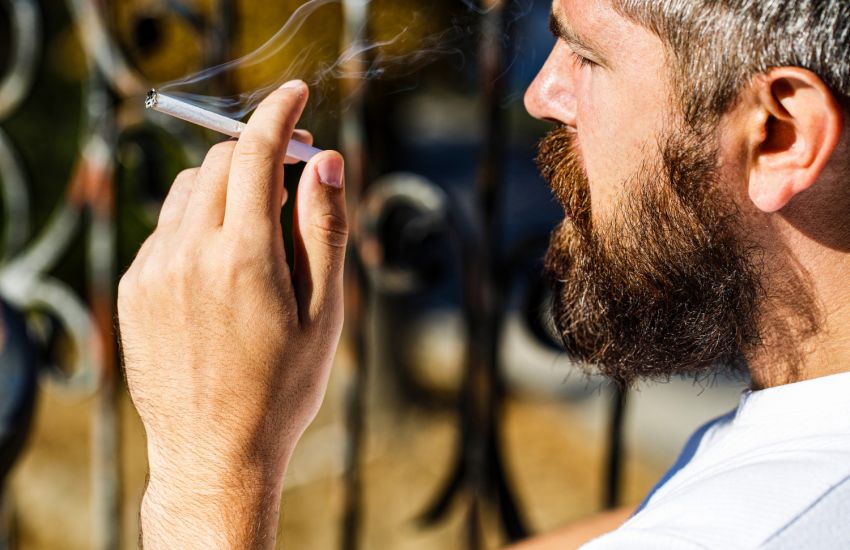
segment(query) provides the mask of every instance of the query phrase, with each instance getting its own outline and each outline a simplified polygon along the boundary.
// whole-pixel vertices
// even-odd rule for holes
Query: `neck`
[[[747,356],[754,389],[767,388],[850,371],[850,284],[850,251],[839,247],[824,246],[813,237],[796,230],[784,241],[783,250],[772,257],[784,259],[782,265],[767,261],[766,269],[775,274],[766,281],[766,307],[762,317],[762,343]]]

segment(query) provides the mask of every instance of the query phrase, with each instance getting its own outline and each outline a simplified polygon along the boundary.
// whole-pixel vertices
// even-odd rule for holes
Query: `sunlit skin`
[[[843,131],[846,116],[819,77],[800,68],[778,68],[757,79],[740,97],[734,109],[723,116],[718,127],[721,173],[728,192],[735,198],[750,234],[765,251],[771,280],[781,282],[789,265],[812,285],[813,295],[820,309],[820,333],[796,343],[804,362],[792,371],[778,371],[775,365],[776,355],[790,350],[763,346],[747,356],[755,387],[765,387],[839,372],[847,368],[850,316],[847,308],[848,238],[846,215],[849,200],[845,184],[847,139]],[[650,31],[625,19],[604,0],[556,0],[551,8],[559,38],[547,62],[527,92],[524,102],[531,116],[567,125],[576,132],[577,140],[590,182],[594,221],[606,221],[620,200],[624,183],[649,155],[657,155],[657,136],[672,123],[677,123],[663,42]],[[783,311],[786,303],[766,303],[766,319]]]
[[[575,129],[580,149],[591,184],[594,217],[604,216],[609,206],[618,203],[621,186],[606,183],[623,181],[631,175],[646,154],[656,154],[657,148],[655,141],[667,122],[669,98],[667,79],[658,77],[665,75],[663,45],[658,37],[617,15],[604,2],[583,2],[576,0],[564,0],[553,4],[554,31],[559,31],[558,40],[547,61],[525,96],[526,109],[534,117],[561,123]]]
[[[735,107],[723,116],[717,129],[721,182],[739,207],[750,236],[764,249],[768,275],[763,282],[767,288],[780,285],[792,272],[808,284],[819,312],[819,333],[781,344],[770,340],[746,356],[755,388],[770,387],[850,370],[850,236],[847,214],[850,203],[847,136],[843,130],[848,118],[823,82],[813,73],[794,67],[774,69],[743,90]],[[621,17],[606,0],[555,0],[552,5],[553,31],[558,39],[547,61],[525,95],[525,105],[531,116],[567,126],[573,130],[590,181],[593,223],[605,223],[617,207],[630,176],[649,155],[658,155],[657,138],[672,123],[681,123],[671,111],[674,103],[662,40],[648,30]],[[574,524],[561,531],[521,545],[523,549],[575,548],[593,537],[617,528],[630,514],[626,511]],[[790,309],[780,293],[767,293],[772,298],[765,306],[765,325]],[[802,361],[793,369],[776,368],[783,353],[798,353]]]

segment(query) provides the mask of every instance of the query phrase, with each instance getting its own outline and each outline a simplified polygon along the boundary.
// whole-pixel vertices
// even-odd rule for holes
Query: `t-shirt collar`
[[[734,421],[738,425],[766,422],[774,423],[781,418],[792,420],[804,418],[809,419],[813,416],[827,416],[840,414],[846,420],[850,413],[850,372],[836,374],[769,388],[757,391],[745,390],[741,397]]]

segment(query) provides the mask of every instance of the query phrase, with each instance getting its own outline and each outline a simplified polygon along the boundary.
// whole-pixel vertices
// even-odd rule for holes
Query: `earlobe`
[[[796,193],[793,192],[794,184],[788,180],[782,181],[777,174],[772,174],[771,177],[764,177],[763,171],[754,171],[750,178],[749,193],[750,199],[757,208],[766,213],[773,213],[779,211],[789,203]]]
[[[752,148],[752,159],[748,185],[749,197],[756,207],[765,212],[771,213],[782,209],[797,195],[807,190],[816,183],[833,154],[843,132],[843,113],[831,91],[817,75],[807,70],[794,67],[772,69],[756,82],[756,106],[758,115]]]

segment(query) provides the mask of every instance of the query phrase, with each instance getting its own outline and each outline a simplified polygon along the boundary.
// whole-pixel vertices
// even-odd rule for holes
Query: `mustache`
[[[535,160],[540,173],[563,208],[567,220],[583,230],[590,230],[591,203],[589,179],[581,157],[575,132],[566,126],[559,125],[545,136],[538,144],[538,152]]]

